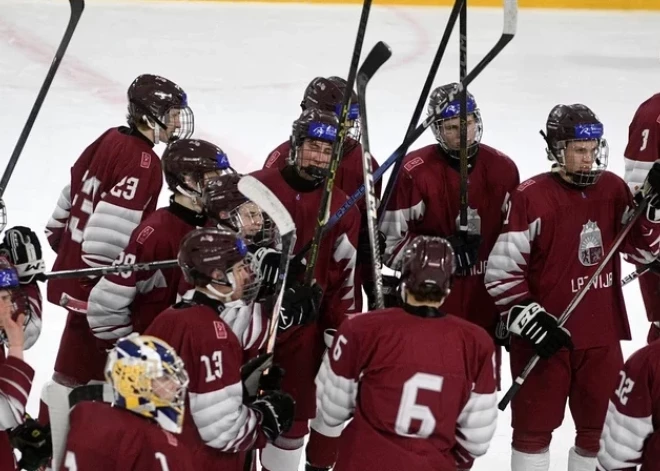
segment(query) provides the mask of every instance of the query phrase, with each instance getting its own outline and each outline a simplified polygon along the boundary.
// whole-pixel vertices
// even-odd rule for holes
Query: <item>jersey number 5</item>
[[[424,390],[441,393],[443,384],[443,377],[436,375],[424,373],[417,373],[404,383],[402,396],[400,401],[395,424],[395,431],[398,435],[407,437],[426,438],[432,434],[436,425],[436,421],[431,410],[428,406],[417,404],[418,390]],[[419,422],[419,429],[415,432],[410,431],[413,420]]]

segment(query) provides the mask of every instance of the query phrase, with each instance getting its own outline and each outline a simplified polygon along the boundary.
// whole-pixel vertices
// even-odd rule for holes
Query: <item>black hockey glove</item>
[[[255,397],[260,387],[260,379],[264,371],[272,366],[273,360],[273,354],[266,353],[251,359],[241,367],[241,378],[244,390],[244,393],[248,398]]]
[[[18,464],[19,469],[23,469],[27,471],[36,471],[42,467],[47,465],[52,456],[52,447],[50,426],[43,426],[26,414],[24,423],[16,427],[9,432],[9,436],[12,447],[21,452],[21,459]]]
[[[267,394],[273,391],[280,391],[282,388],[282,382],[285,372],[285,370],[277,365],[273,365],[273,366],[269,368],[267,372],[262,374],[259,380],[258,387],[259,391],[263,391]]]
[[[311,287],[295,281],[293,284],[287,287],[284,293],[282,304],[279,317],[278,330],[285,331],[291,327],[301,325],[312,323],[318,319],[323,292],[319,284],[313,283]]]
[[[42,249],[38,237],[29,227],[17,226],[6,230],[2,244],[2,250],[15,267],[18,273],[21,284],[27,284],[36,281],[44,281],[45,263],[42,257]]]
[[[400,280],[398,277],[386,275],[382,275],[383,285],[383,292],[384,304],[386,308],[395,307],[399,307],[402,301],[399,289],[400,284]],[[369,298],[370,294],[367,292],[368,299],[371,301]]]
[[[261,428],[268,439],[272,442],[276,439],[283,433],[288,431],[292,427],[295,411],[295,402],[289,394],[279,391],[270,391],[267,394],[251,403],[249,407],[259,412],[261,416]]]
[[[573,345],[570,334],[567,330],[559,326],[556,318],[548,313],[536,302],[529,301],[522,304],[513,306],[509,311],[508,317],[508,330],[512,333],[517,335],[525,339],[531,343],[537,355],[544,359],[548,359],[562,348],[572,349]]]
[[[468,234],[465,237],[459,234],[455,234],[445,238],[451,245],[455,253],[456,269],[456,274],[460,276],[465,276],[472,267],[477,263],[479,250],[482,238],[480,234]]]
[[[261,280],[261,285],[258,297],[262,299],[275,294],[275,289],[279,275],[279,268],[281,257],[281,252],[268,248],[263,247],[256,250],[253,255],[252,264],[252,268],[255,273],[259,273]]]
[[[371,244],[370,241],[368,227],[364,220],[358,236],[356,263],[359,265],[372,264]],[[382,258],[386,248],[386,237],[384,233],[380,231],[377,231],[376,249]]]
[[[642,187],[641,191],[642,197],[649,199],[649,202],[647,212],[647,218],[651,221],[656,222],[660,222],[660,160],[656,160],[650,170]]]

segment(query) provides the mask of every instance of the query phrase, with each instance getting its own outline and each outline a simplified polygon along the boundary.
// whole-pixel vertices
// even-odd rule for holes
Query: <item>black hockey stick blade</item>
[[[8,163],[4,173],[0,181],[0,199],[4,195],[6,188],[34,124],[61,62],[64,56],[84,9],[84,0],[69,0],[70,6],[70,18],[66,29],[49,70],[35,102]]]
[[[386,62],[391,58],[392,54],[391,48],[387,44],[380,40],[372,49],[364,61],[358,72],[357,81],[358,95],[360,89],[364,90],[367,84],[379,69]]]

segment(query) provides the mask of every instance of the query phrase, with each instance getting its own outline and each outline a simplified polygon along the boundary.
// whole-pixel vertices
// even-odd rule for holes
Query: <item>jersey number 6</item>
[[[436,425],[436,421],[431,410],[428,406],[417,404],[418,390],[425,390],[441,393],[443,384],[443,377],[436,375],[424,373],[417,373],[404,383],[402,395],[397,414],[395,425],[395,430],[398,435],[406,437],[428,438],[433,432]],[[421,423],[416,432],[411,432],[411,427],[413,419]]]

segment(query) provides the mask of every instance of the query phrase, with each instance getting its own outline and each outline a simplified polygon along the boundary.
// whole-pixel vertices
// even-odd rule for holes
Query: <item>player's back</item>
[[[483,329],[457,317],[449,315],[435,318],[419,317],[398,307],[356,316],[350,322],[351,342],[358,343],[357,354],[362,367],[358,388],[354,419],[343,432],[336,470],[358,470],[362,469],[399,470],[403,469],[448,471],[456,469],[455,458],[457,428],[461,429],[459,418],[469,402],[473,404],[495,395],[495,382],[493,368],[493,343]],[[486,427],[495,425],[496,415],[492,407],[483,410],[481,417],[469,417],[474,423],[486,421]],[[469,440],[474,438],[466,428],[463,433]],[[479,407],[472,407],[479,415]]]
[[[629,140],[624,154],[625,158],[625,173],[624,178],[633,192],[639,189],[655,160],[660,159],[660,93],[651,97],[642,103],[636,111],[629,127]]]
[[[64,218],[57,219],[57,209],[48,225],[49,241],[53,236],[57,240],[51,244],[58,254],[52,270],[75,269],[110,264],[114,258],[126,245],[131,232],[140,222],[143,216],[154,211],[162,184],[161,164],[148,139],[135,130],[121,127],[109,129],[83,152],[71,169],[70,190],[64,197],[69,199],[69,209]],[[85,300],[89,289],[81,289],[78,280],[52,280],[48,285],[48,301],[58,305],[63,292]],[[106,260],[99,248],[105,241],[110,246],[124,244]],[[103,221],[97,220],[88,225],[102,199],[105,205]]]
[[[177,436],[164,430],[154,422],[121,408],[115,408],[104,402],[81,402],[72,409],[70,416],[70,428],[63,462],[60,468],[64,471],[72,471],[92,469],[96,471],[194,471],[190,453]]]

